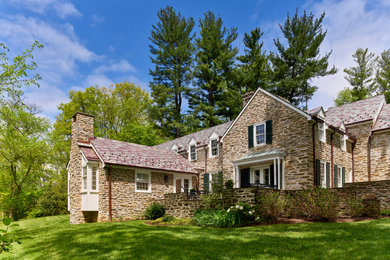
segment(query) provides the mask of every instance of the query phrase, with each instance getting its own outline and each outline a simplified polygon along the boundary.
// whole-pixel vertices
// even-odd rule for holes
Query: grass
[[[263,226],[256,226],[232,229],[202,228],[190,225],[184,226],[153,226],[145,225],[143,221],[135,221],[111,223],[95,223],[75,225],[69,225],[69,216],[55,216],[18,221],[20,225],[15,232],[21,237],[22,244],[14,246],[12,253],[1,254],[0,259],[147,259],[280,259],[390,259],[390,219],[349,223],[282,224]]]

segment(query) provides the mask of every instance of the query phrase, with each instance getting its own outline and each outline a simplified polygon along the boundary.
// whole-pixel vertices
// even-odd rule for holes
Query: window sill
[[[150,189],[149,191],[147,191],[139,190],[135,190],[136,193],[151,193]]]

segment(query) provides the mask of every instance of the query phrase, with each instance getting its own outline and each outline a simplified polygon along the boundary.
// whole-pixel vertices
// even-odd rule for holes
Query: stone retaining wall
[[[347,198],[347,196],[355,196],[367,202],[368,200],[373,201],[369,203],[377,203],[374,201],[379,201],[381,209],[390,209],[390,180],[384,181],[366,182],[354,183],[350,183],[345,186],[346,187],[334,189],[339,193],[341,198]],[[195,211],[203,205],[202,199],[190,199],[185,193],[174,193],[172,194],[165,194],[164,199],[157,201],[166,207],[166,214],[176,217],[192,217]],[[224,201],[234,205],[235,203],[244,202],[252,206],[257,205],[256,195],[265,190],[264,188],[237,188],[239,189],[224,190],[221,196]],[[289,190],[282,193],[288,192],[291,193],[299,190]],[[342,209],[345,205],[341,205]]]

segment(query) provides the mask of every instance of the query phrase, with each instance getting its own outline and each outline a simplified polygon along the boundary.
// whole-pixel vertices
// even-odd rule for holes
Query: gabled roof
[[[99,157],[97,155],[94,151],[92,147],[90,147],[79,145],[80,148],[86,159],[90,161],[100,161]]]
[[[175,139],[158,145],[154,146],[155,147],[167,150],[170,150],[175,143],[178,147],[180,151],[184,150],[188,150],[189,143],[193,138],[198,144],[199,145],[204,145],[208,144],[210,136],[215,132],[218,136],[223,136],[226,131],[230,125],[231,125],[232,121],[226,123],[209,128],[184,136]]]
[[[390,129],[390,104],[387,104],[383,105],[382,109],[380,112],[376,122],[373,128],[372,127],[372,131],[377,131],[381,130]]]
[[[331,107],[325,112],[326,116],[325,121],[327,124],[339,127],[343,121],[346,125],[363,122],[371,120],[374,120],[377,113],[381,106],[385,103],[385,98],[383,94],[378,96],[374,97],[348,104],[336,107]]]
[[[157,147],[151,147],[142,145],[119,141],[101,138],[96,138],[91,140],[91,144],[105,164],[109,164],[143,168],[179,172],[183,173],[198,174],[190,162],[175,152],[167,151]]]
[[[325,117],[325,110],[324,112],[323,107],[318,107],[307,111],[307,113],[313,116],[315,116],[321,119],[324,119]]]

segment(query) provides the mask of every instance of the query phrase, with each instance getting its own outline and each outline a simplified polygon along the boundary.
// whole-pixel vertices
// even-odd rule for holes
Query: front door
[[[250,169],[248,168],[244,169],[242,169],[240,170],[241,182],[241,187],[249,187],[250,185]]]
[[[176,179],[176,193],[181,193],[181,179]]]

